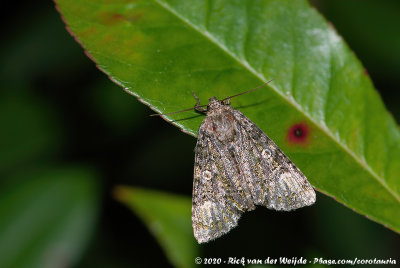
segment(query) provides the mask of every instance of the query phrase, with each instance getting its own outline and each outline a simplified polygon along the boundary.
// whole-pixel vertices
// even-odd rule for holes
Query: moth
[[[244,212],[254,210],[257,204],[270,209],[288,211],[313,204],[316,200],[315,191],[301,171],[295,165],[263,131],[239,111],[230,106],[230,99],[237,96],[261,88],[260,87],[220,100],[214,97],[209,99],[208,105],[200,105],[200,100],[193,94],[197,101],[194,110],[207,114],[198,131],[198,139],[195,149],[194,176],[192,202],[192,222],[195,238],[200,243],[204,243],[224,235],[237,225],[239,219]]]

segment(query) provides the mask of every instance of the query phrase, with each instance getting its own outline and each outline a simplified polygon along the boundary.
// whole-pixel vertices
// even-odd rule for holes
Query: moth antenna
[[[157,116],[168,115],[175,114],[188,111],[193,110],[195,109],[193,108],[188,108],[190,109],[186,109],[174,112],[161,114],[152,114],[149,116]],[[196,106],[199,107],[204,107],[208,105],[198,105],[200,106]]]
[[[228,99],[242,95],[247,93],[253,91],[257,90],[263,87],[272,81],[274,80],[272,79],[268,81],[257,87],[241,93],[224,98],[222,101],[228,100]],[[194,108],[188,108],[190,109],[186,109],[174,112],[161,114],[152,114],[149,116],[155,116],[170,115],[175,114],[192,110],[196,109]],[[196,105],[196,107],[205,107],[209,105],[207,105]],[[198,99],[197,97],[196,99]]]
[[[250,92],[253,91],[257,90],[265,86],[272,81],[274,80],[272,79],[268,81],[257,87],[243,92],[238,94],[227,97],[222,100],[223,101],[230,99],[234,97],[236,97]]]

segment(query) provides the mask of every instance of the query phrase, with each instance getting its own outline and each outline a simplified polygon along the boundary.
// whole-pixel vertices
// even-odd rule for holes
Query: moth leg
[[[192,94],[197,101],[194,108],[196,111],[205,113],[206,111],[207,113],[207,108],[201,107],[200,103],[200,99],[196,96],[194,92],[192,92]]]
[[[230,97],[229,97],[225,99],[224,102],[225,105],[230,105]]]

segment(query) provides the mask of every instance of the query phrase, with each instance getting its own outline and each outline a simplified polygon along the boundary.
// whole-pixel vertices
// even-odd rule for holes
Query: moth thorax
[[[212,116],[210,116],[210,121],[209,119],[207,130],[220,141],[225,143],[227,142],[231,142],[235,140],[237,132],[236,131],[236,127],[234,118],[228,113],[222,113],[220,114],[216,114]]]

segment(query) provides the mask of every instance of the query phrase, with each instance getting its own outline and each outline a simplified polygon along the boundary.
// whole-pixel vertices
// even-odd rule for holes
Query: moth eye
[[[264,149],[261,154],[263,157],[263,158],[267,159],[271,157],[272,154],[270,150],[266,149]]]
[[[208,170],[207,170],[203,172],[203,176],[206,180],[210,180],[212,176],[212,173]]]

